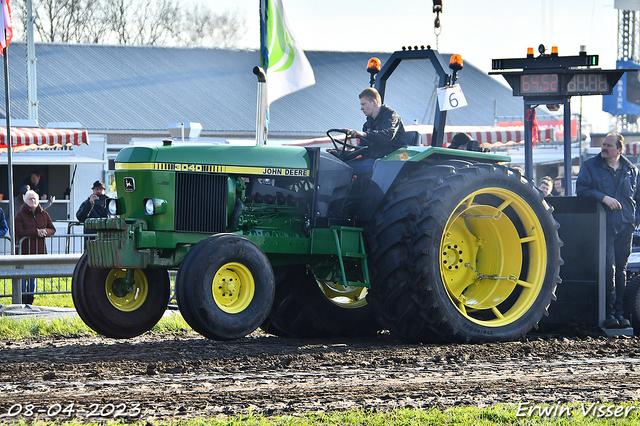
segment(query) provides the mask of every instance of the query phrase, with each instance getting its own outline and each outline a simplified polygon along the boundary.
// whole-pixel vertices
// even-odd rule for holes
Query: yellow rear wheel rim
[[[235,262],[231,262],[224,265],[217,271],[214,277],[212,285],[212,291],[215,302],[222,311],[233,314],[241,312],[247,308],[253,299],[256,288],[253,276],[249,269],[243,264]]]
[[[351,286],[344,286],[338,283],[331,281],[317,281],[318,284],[325,297],[334,304],[342,308],[349,309],[353,309],[360,308],[367,305],[366,297],[368,292],[367,287]]]
[[[530,205],[512,191],[501,188],[485,188],[472,193],[459,203],[446,224],[440,246],[440,268],[441,276],[451,302],[465,318],[477,324],[488,327],[499,327],[513,323],[527,312],[535,302],[544,284],[547,252],[544,232],[538,218]]]
[[[145,273],[139,269],[136,270],[134,276],[135,281],[133,285],[133,290],[120,298],[114,291],[113,283],[117,279],[124,279],[126,276],[126,270],[122,269],[114,269],[108,273],[105,283],[105,289],[107,297],[110,303],[117,309],[124,312],[132,312],[138,309],[143,305],[147,298],[149,290],[149,284]]]

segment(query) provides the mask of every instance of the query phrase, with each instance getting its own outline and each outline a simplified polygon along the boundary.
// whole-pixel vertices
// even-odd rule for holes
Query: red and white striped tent
[[[11,127],[11,144],[13,152],[18,152],[39,149],[48,149],[74,146],[78,146],[82,144],[89,144],[88,139],[88,133],[86,130],[64,129],[32,128],[27,128]],[[7,153],[7,148],[6,138],[7,134],[6,127],[0,127],[0,153]]]
[[[626,143],[624,147],[624,155],[628,155],[635,156],[640,155],[640,142],[633,142],[629,143]]]
[[[524,126],[503,127],[499,126],[445,126],[444,145],[448,147],[456,133],[466,133],[470,135],[472,139],[477,140],[483,147],[492,148],[496,148],[523,145],[525,137]],[[429,146],[431,145],[433,127],[429,125],[417,125],[415,126],[407,126],[407,130],[417,130],[421,135],[421,144]],[[554,139],[553,128],[540,129],[540,142],[548,142]]]
[[[444,142],[444,147],[449,145],[454,135],[458,133],[466,133],[470,135],[472,139],[479,141],[482,147],[493,149],[504,148],[515,146],[524,145],[524,126],[505,127],[483,126],[447,126],[445,129]],[[433,125],[405,125],[406,131],[418,131],[421,137],[420,142],[421,145],[430,146],[432,138]],[[333,144],[328,137],[299,141],[292,143],[286,143],[286,145],[307,146],[317,146],[323,148],[332,148]],[[553,128],[540,129],[540,142],[542,143],[554,140]],[[339,139],[343,139],[343,134],[335,134]]]

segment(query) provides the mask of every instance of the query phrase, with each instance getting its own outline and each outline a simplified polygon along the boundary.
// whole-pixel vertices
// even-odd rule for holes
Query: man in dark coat
[[[48,200],[48,186],[46,181],[38,169],[34,169],[24,180],[22,184],[27,185],[39,195],[40,200]]]
[[[360,151],[362,158],[348,163],[353,167],[356,174],[360,171],[371,172],[375,160],[383,157],[398,149],[407,145],[405,138],[406,133],[401,117],[391,108],[382,104],[381,97],[377,90],[373,88],[367,88],[359,94],[360,108],[367,118],[362,131],[351,129],[344,129],[348,136],[360,138],[360,146],[367,146],[367,149]]]
[[[78,221],[84,223],[87,218],[103,218],[108,216],[108,212],[105,205],[106,195],[105,196],[106,189],[104,183],[100,181],[94,181],[92,188],[93,193],[81,204],[76,214]]]
[[[640,197],[638,189],[638,170],[622,153],[624,142],[623,136],[617,133],[610,133],[604,138],[600,154],[585,161],[582,166],[576,183],[577,195],[595,198],[604,205],[606,212],[606,328],[628,327],[631,323],[624,316],[623,300],[626,278],[626,269],[632,246],[632,238],[635,227],[640,221],[640,211],[637,207]]]

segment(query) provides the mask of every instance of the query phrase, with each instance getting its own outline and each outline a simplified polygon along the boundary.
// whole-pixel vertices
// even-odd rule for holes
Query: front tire
[[[120,269],[95,269],[88,266],[86,252],[80,259],[74,270],[72,281],[72,296],[75,308],[79,315],[88,326],[98,333],[107,337],[122,339],[135,337],[151,330],[164,314],[170,297],[170,283],[167,271],[160,269],[135,269],[135,280],[132,291],[121,290],[116,283],[118,279],[125,277],[127,271]]]
[[[179,268],[175,284],[176,299],[180,310],[186,322],[196,331],[210,339],[217,340],[231,340],[240,338],[256,330],[266,318],[272,305],[274,296],[274,281],[273,272],[268,258],[260,248],[245,238],[231,234],[220,234],[208,238],[198,243],[188,252]]]
[[[557,231],[558,226],[551,214],[552,210],[532,184],[503,166],[455,161],[445,161],[420,167],[402,177],[387,195],[383,204],[367,227],[367,238],[372,267],[372,287],[369,298],[378,312],[381,323],[404,340],[415,342],[429,342],[440,339],[458,342],[504,341],[518,339],[536,326],[555,296],[555,289],[559,282],[560,246]]]

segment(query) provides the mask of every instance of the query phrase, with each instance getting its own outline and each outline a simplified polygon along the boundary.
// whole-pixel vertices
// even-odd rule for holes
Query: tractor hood
[[[310,161],[306,149],[301,147],[263,146],[242,146],[187,144],[179,144],[175,145],[155,146],[138,146],[126,147],[120,151],[115,160],[117,169],[186,170],[185,167],[199,167],[211,165],[243,167],[256,167],[274,169],[274,174],[279,174],[276,169],[310,169]]]

